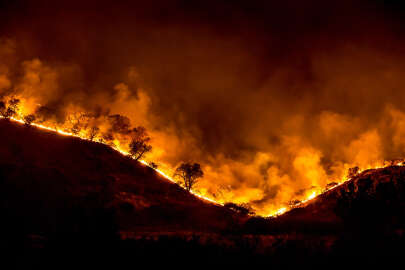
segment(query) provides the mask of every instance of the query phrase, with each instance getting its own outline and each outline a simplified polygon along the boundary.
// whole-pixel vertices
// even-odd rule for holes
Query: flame
[[[295,207],[301,207],[305,205],[306,203],[315,199],[319,196],[325,193],[335,189],[340,186],[351,180],[353,178],[344,178],[342,181],[331,187],[324,189],[326,190],[320,191],[314,191],[299,203],[294,206]],[[390,164],[386,164],[385,162],[380,162],[372,166],[370,165],[365,168],[359,170],[358,174],[360,174],[365,171],[371,169],[379,169],[384,168],[390,166]],[[291,210],[286,207],[282,207],[277,210],[269,215],[269,217],[274,216],[282,215],[283,214],[289,210]],[[404,162],[398,162],[393,165],[400,166],[404,166]]]
[[[268,216],[278,216],[283,214],[288,211],[288,208],[287,207],[283,207],[279,209],[272,214]]]
[[[304,201],[305,202],[309,201],[315,198],[317,195],[316,191],[315,191],[311,193],[312,194],[308,196]]]
[[[63,130],[56,128],[51,127],[36,123],[29,124],[34,127],[56,133],[63,136],[69,136],[79,138],[83,140],[90,141],[94,141],[105,145],[111,148],[119,153],[124,156],[131,157],[128,152],[119,147],[119,143],[116,143],[112,146],[103,142],[102,140],[98,139],[92,140],[87,137],[86,136],[85,132],[80,132],[76,134]],[[310,193],[306,198],[302,200],[297,204],[293,207],[301,207],[310,201],[314,200],[320,195],[337,188],[338,187],[351,180],[351,178],[344,177],[342,180],[335,185],[327,188],[323,190],[315,190]],[[147,161],[143,160],[139,160],[140,163],[151,168],[161,175],[165,179],[173,183],[177,183],[170,175],[170,169],[164,170],[158,169],[151,167]],[[207,196],[205,196],[195,191],[191,190],[190,193],[196,197],[213,204],[223,206],[224,203],[215,200]],[[387,164],[384,162],[378,162],[374,164],[366,166],[366,167],[359,170],[358,174],[370,169],[378,169],[386,167],[392,165],[392,164]],[[292,207],[284,206],[266,215],[262,215],[268,217],[274,217],[279,216],[291,210]],[[26,124],[21,118],[15,117],[10,117],[9,119],[14,122],[21,124]],[[398,166],[405,166],[404,162],[399,162],[394,164]],[[6,117],[0,116],[0,119]]]

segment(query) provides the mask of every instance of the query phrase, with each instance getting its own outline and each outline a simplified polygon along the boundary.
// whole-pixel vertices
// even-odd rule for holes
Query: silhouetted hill
[[[305,229],[306,224],[309,230],[318,230],[318,226],[327,230],[364,231],[405,232],[405,166],[392,166],[383,168],[366,170],[343,184],[319,196],[315,199],[303,206],[292,210],[277,218],[276,222],[285,228],[289,224],[296,224],[296,229]]]
[[[46,238],[48,234],[87,233],[123,232],[128,231],[133,233],[152,232],[201,231],[217,232],[229,228],[234,222],[234,213],[227,209],[198,199],[177,185],[170,182],[152,169],[124,156],[104,145],[58,134],[33,127],[29,127],[2,119],[0,125],[0,205],[2,210],[8,217],[2,225],[14,227],[18,224],[25,235],[36,235]]]
[[[279,248],[274,249],[276,253],[282,249],[289,254],[300,254],[304,251],[309,252],[311,259],[315,253],[317,258],[336,258],[340,260],[345,257],[357,258],[362,268],[365,261],[379,260],[383,258],[401,258],[405,251],[405,166],[393,166],[384,168],[364,171],[345,183],[282,215],[274,218],[267,218],[253,217],[244,224],[244,234],[283,236]]]
[[[117,268],[119,264],[136,264],[140,261],[181,264],[200,261],[234,263],[240,260],[277,265],[293,264],[299,266],[325,262],[344,256],[375,258],[390,256],[403,256],[405,240],[405,167],[395,166],[363,172],[344,184],[325,193],[304,205],[275,218],[252,217],[247,219],[226,208],[202,201],[161,176],[153,170],[101,144],[70,137],[4,120],[0,120],[0,208],[1,212],[0,233],[0,253],[21,268],[26,269],[34,265],[42,269],[86,267],[92,269]]]

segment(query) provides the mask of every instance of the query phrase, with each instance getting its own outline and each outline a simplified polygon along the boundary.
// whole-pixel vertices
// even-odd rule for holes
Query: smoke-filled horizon
[[[261,214],[270,213],[293,199],[302,199],[315,189],[323,188],[327,183],[341,180],[351,166],[367,167],[382,160],[405,157],[405,97],[404,24],[401,20],[402,6],[395,1],[359,1],[356,5],[349,1],[245,1],[224,1],[153,1],[110,5],[91,1],[84,3],[72,1],[54,4],[43,1],[14,1],[1,3],[0,50],[0,95],[4,98],[15,96],[22,99],[24,113],[33,113],[40,105],[52,109],[54,122],[63,123],[74,112],[84,112],[96,115],[101,127],[106,116],[118,114],[128,117],[133,126],[144,125],[151,135],[153,148],[147,159],[173,169],[182,161],[192,161],[201,163],[205,175],[196,188],[201,192],[223,202],[249,203]]]

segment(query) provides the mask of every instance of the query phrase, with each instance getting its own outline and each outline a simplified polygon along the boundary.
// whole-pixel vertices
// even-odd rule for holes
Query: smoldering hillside
[[[355,165],[366,168],[380,161],[404,156],[405,113],[403,87],[404,44],[401,6],[395,1],[359,1],[356,5],[349,1],[308,1],[292,1],[254,1],[248,4],[235,1],[195,1],[191,4],[180,1],[163,1],[120,3],[111,6],[101,2],[59,1],[56,5],[45,1],[24,1],[4,2],[1,9],[0,90],[3,98],[16,96],[22,99],[24,113],[34,112],[39,105],[51,108],[54,114],[52,121],[60,125],[75,111],[84,111],[96,115],[100,126],[105,124],[103,116],[118,114],[128,117],[133,125],[144,125],[150,132],[154,149],[148,158],[159,163],[168,170],[183,161],[193,160],[202,163],[205,176],[196,188],[220,201],[249,202],[262,214],[268,214],[292,199],[300,199],[331,181],[342,179],[348,168]]]

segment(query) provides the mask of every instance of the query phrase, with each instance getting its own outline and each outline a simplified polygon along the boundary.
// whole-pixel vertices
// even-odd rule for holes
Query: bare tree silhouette
[[[25,125],[29,126],[31,125],[33,121],[35,121],[36,118],[35,115],[31,114],[27,115],[23,118],[23,120],[25,124]]]
[[[15,114],[17,113],[19,108],[18,107],[20,103],[20,100],[16,98],[11,99],[8,103],[9,103],[8,109],[12,110],[14,113]]]
[[[193,187],[198,181],[198,178],[200,178],[204,175],[202,170],[200,164],[196,163],[192,164],[193,163],[182,163],[176,170],[174,174],[175,179],[176,178],[180,178],[180,179],[186,190],[190,191]]]
[[[57,114],[57,111],[54,109],[45,106],[41,106],[37,108],[35,112],[36,117],[39,123],[42,123],[52,118],[55,118]]]
[[[130,156],[136,160],[138,160],[146,153],[151,151],[152,150],[152,146],[148,144],[150,140],[150,138],[147,133],[145,128],[141,126],[135,128],[131,131],[132,135],[132,139],[129,145],[129,152]]]
[[[230,202],[226,203],[225,202],[224,207],[225,207],[231,210],[241,214],[244,215],[253,215],[255,214],[252,208],[249,204],[245,203],[237,204]]]
[[[19,108],[18,108],[20,101],[19,99],[14,98],[10,100],[9,100],[7,104],[9,106],[6,106],[6,103],[2,101],[1,103],[0,101],[0,112],[3,117],[8,118],[15,116],[18,112]]]
[[[93,141],[95,139],[99,132],[99,128],[95,126],[94,126],[92,127],[91,127],[88,134],[88,138]]]
[[[154,162],[149,162],[148,165],[152,168],[156,170],[157,168],[158,170],[158,164],[157,164]]]
[[[131,132],[130,126],[131,127],[130,123],[130,119],[128,117],[117,114],[114,115],[109,115],[108,117],[109,123],[110,121],[111,128],[110,128],[113,133],[128,134]]]

